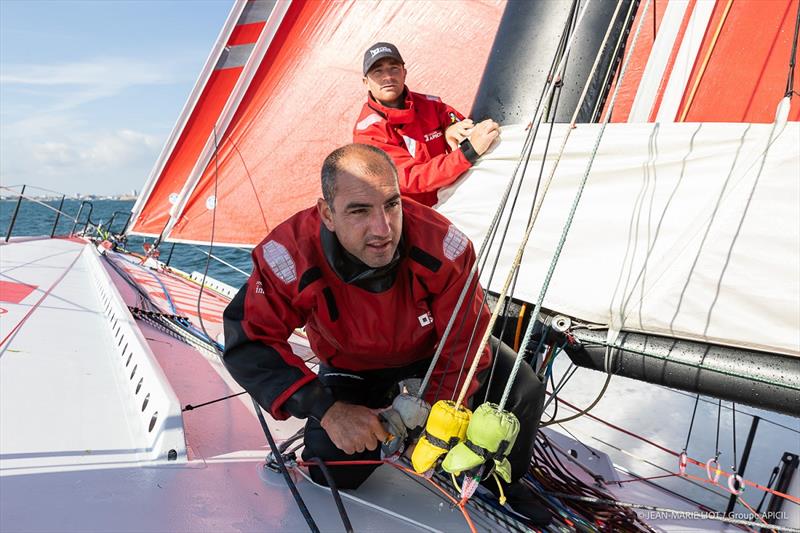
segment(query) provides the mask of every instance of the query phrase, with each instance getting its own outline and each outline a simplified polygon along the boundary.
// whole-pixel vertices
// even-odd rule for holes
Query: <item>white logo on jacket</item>
[[[425,142],[428,142],[435,139],[442,137],[443,133],[441,131],[437,130],[432,132],[431,132],[424,135]]]
[[[295,263],[288,251],[283,245],[271,239],[262,246],[262,253],[265,260],[272,271],[280,280],[287,284],[295,281],[297,276]]]
[[[432,315],[429,311],[417,317],[422,328],[430,325],[433,324],[433,320],[434,320]]]
[[[262,282],[261,281],[257,281],[255,290],[256,294],[265,294],[265,293]]]

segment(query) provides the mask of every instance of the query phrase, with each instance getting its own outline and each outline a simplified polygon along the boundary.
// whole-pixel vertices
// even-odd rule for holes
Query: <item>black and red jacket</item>
[[[381,269],[371,269],[348,254],[322,223],[316,208],[304,209],[277,227],[253,251],[254,271],[224,313],[225,337],[224,363],[233,376],[276,420],[291,416],[321,418],[335,399],[290,347],[288,340],[294,329],[304,326],[312,349],[323,364],[338,369],[354,371],[401,368],[432,357],[476,258],[470,240],[444,217],[429,208],[408,200],[403,202],[403,232],[394,262]],[[479,320],[478,339],[488,323],[489,310],[480,304],[483,292],[479,285],[474,297],[465,299],[456,327],[465,318],[464,326],[452,329],[425,398],[432,403],[438,398],[449,398],[462,385],[457,382],[474,323]],[[478,371],[487,368],[492,358],[488,348],[483,351]],[[474,378],[468,391],[471,396],[479,386]]]
[[[445,130],[454,123],[464,119],[463,115],[437,97],[412,92],[405,88],[404,109],[391,108],[382,105],[370,95],[363,107],[353,131],[353,142],[372,145],[382,149],[391,157],[397,168],[401,193],[427,206],[432,206],[438,202],[437,190],[452,183],[479,158],[469,143],[464,143],[461,148],[451,152],[445,138]]]

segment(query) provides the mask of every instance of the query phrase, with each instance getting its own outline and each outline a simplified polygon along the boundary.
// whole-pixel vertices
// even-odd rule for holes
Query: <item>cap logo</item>
[[[388,47],[383,46],[385,47],[380,47],[373,49],[370,50],[371,57],[373,58],[378,54],[382,52],[385,52],[392,53],[392,50]]]

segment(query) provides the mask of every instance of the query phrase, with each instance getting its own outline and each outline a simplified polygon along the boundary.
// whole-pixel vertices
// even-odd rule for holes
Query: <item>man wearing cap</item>
[[[368,96],[354,128],[353,142],[373,145],[387,152],[398,168],[401,194],[431,207],[438,201],[437,192],[441,187],[451,184],[483,155],[499,137],[499,125],[490,119],[475,124],[438,97],[412,92],[405,86],[406,70],[403,58],[392,43],[378,42],[366,50],[363,61],[363,81],[368,90]]]

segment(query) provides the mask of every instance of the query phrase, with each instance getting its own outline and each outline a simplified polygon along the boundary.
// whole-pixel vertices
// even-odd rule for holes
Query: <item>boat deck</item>
[[[308,529],[281,476],[262,466],[268,449],[249,396],[244,395],[189,410],[184,409],[241,391],[213,351],[201,350],[145,321],[135,320],[128,309],[142,305],[139,291],[129,283],[131,279],[162,304],[172,298],[177,310],[195,309],[198,288],[175,274],[151,271],[130,258],[109,251],[104,259],[93,245],[78,239],[22,240],[0,246],[0,464],[0,531],[303,531]],[[357,491],[342,491],[348,514],[356,531],[468,531],[464,517],[427,484],[384,465]],[[297,487],[322,531],[342,531],[342,524],[329,491],[298,478]],[[620,500],[697,511],[690,503],[642,482],[608,487]],[[650,524],[661,531],[728,531],[734,528],[713,521],[679,520],[650,516]],[[631,479],[608,463],[591,465],[597,457],[587,448],[553,432],[549,434],[592,468],[602,468],[607,479]],[[201,313],[212,337],[216,337],[225,298],[211,293],[201,301]],[[273,434],[279,443],[299,430],[302,420],[273,421],[267,417]],[[478,531],[507,530],[490,516],[475,511],[471,515]],[[302,356],[311,353],[302,338],[294,338],[293,348]],[[591,483],[589,475],[576,466],[573,474]],[[183,303],[172,297],[183,291]],[[198,328],[197,315],[189,317]]]

